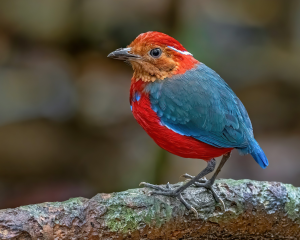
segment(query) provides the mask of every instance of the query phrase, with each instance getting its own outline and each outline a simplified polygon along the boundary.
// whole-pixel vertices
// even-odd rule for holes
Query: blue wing
[[[241,154],[246,154],[250,153],[259,165],[264,169],[268,164],[268,160],[263,151],[254,138],[252,126],[247,111],[241,102],[224,80],[213,70],[203,64],[199,64],[193,69],[181,75],[177,75],[160,81],[149,83],[145,89],[149,94],[152,109],[156,112],[160,119],[161,124],[182,135],[189,136],[216,147],[231,148],[237,148]]]
[[[145,90],[149,92],[149,96],[152,108],[156,112],[160,119],[162,124],[180,134],[193,137],[201,141],[217,147],[236,148],[245,154],[251,152],[249,148],[249,142],[254,140],[252,126],[248,115],[242,103],[222,78],[213,70],[203,64],[199,64],[196,68],[188,71],[184,74],[178,75],[148,84]]]

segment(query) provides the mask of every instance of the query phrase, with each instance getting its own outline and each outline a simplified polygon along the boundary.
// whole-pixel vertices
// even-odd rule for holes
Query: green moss
[[[295,221],[299,224],[300,224],[300,214],[299,210],[300,208],[300,189],[291,185],[292,184],[285,184],[285,186],[287,190],[287,201],[285,205],[285,210],[287,213],[289,218]]]
[[[145,225],[149,225],[159,227],[163,224],[171,219],[173,210],[171,206],[163,202],[159,199],[155,197],[142,194],[140,191],[135,189],[120,193],[116,193],[113,198],[109,199],[105,204],[108,210],[105,217],[105,221],[110,231],[127,233],[128,232],[136,230],[140,227],[144,227]],[[136,197],[131,195],[136,195],[138,194],[140,195]]]

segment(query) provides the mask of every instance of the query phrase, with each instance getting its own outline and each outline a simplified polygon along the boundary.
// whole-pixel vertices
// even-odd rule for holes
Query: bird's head
[[[116,59],[130,62],[134,71],[134,78],[137,80],[141,79],[146,82],[154,81],[158,79],[163,80],[164,78],[171,77],[176,74],[182,74],[186,71],[193,68],[197,64],[199,63],[177,40],[165,34],[158,32],[147,32],[141,34],[129,45],[125,48],[118,49],[107,56]]]

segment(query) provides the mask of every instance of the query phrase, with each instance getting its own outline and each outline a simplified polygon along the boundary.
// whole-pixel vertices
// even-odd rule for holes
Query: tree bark
[[[203,188],[189,187],[184,194],[184,198],[196,208],[200,216],[196,218],[194,213],[188,210],[175,198],[148,195],[151,190],[146,188],[133,189],[122,192],[107,194],[98,194],[91,199],[81,198],[74,198],[64,202],[44,203],[20,207],[13,209],[5,209],[0,211],[0,239],[116,239],[239,239],[300,239],[300,189],[288,184],[273,182],[262,182],[247,180],[220,179],[216,181],[214,188],[226,205],[226,211],[222,210],[222,206],[215,202],[210,191]],[[176,187],[184,183],[179,183],[171,186]]]

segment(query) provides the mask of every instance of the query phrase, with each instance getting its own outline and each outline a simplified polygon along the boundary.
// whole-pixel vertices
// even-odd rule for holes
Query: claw
[[[226,210],[224,202],[220,197],[219,200],[220,202],[223,207],[224,212],[226,212]]]
[[[195,177],[190,175],[186,173],[180,176],[181,177],[187,179],[192,179]],[[204,182],[208,181],[206,177],[204,177],[199,180],[197,181],[200,183],[206,183]]]
[[[196,209],[195,209],[192,205],[190,210],[194,212],[196,218],[198,219],[198,213]]]
[[[145,182],[141,182],[139,185],[139,186],[147,184]]]
[[[194,177],[186,173],[184,174],[183,174],[179,177],[189,179],[193,178]]]

